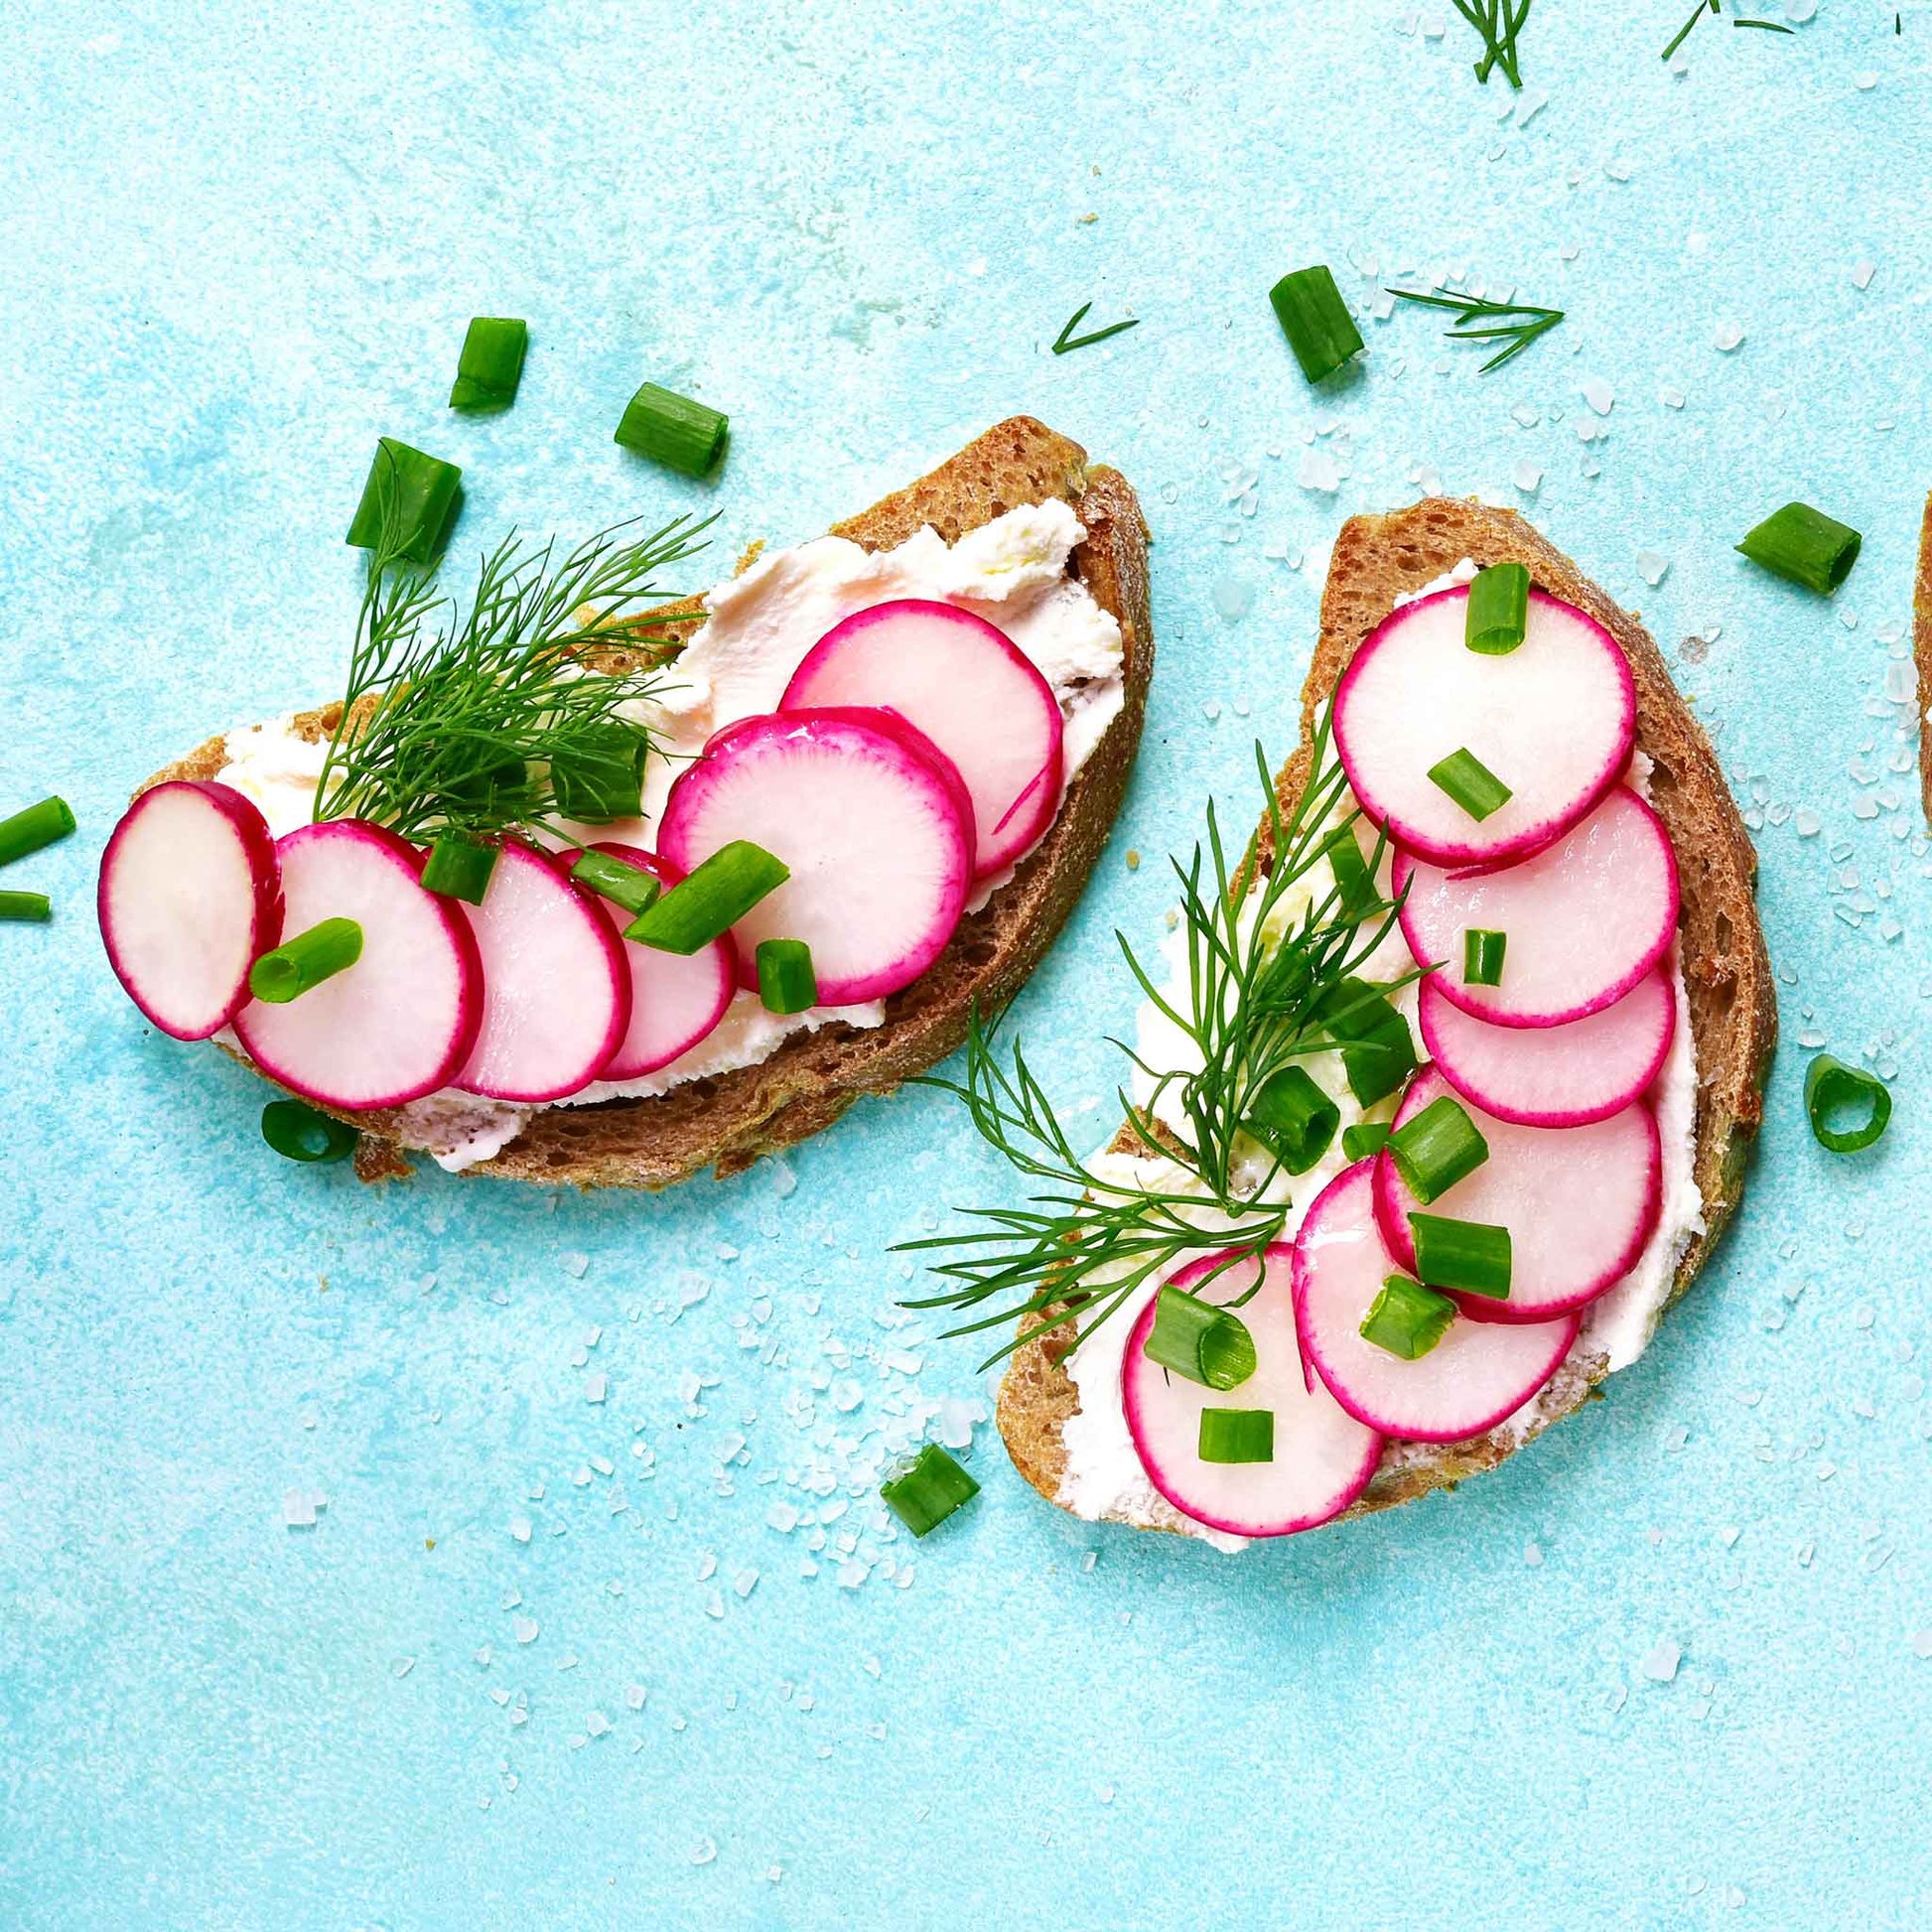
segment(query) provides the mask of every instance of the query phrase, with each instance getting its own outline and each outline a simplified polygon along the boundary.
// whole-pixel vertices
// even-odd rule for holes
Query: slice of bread
[[[896,547],[929,524],[949,543],[1018,506],[1061,498],[1087,530],[1067,568],[1121,625],[1126,702],[1074,781],[1047,835],[982,910],[963,919],[941,957],[918,981],[888,1001],[885,1025],[869,1030],[838,1024],[794,1035],[757,1065],[689,1082],[658,1096],[539,1110],[509,1146],[467,1172],[554,1183],[662,1187],[712,1166],[723,1178],[829,1126],[864,1092],[887,1092],[959,1046],[974,1003],[991,1012],[1009,1002],[1046,951],[1082,892],[1118,812],[1140,737],[1154,658],[1148,580],[1148,533],[1135,493],[1120,473],[1089,465],[1081,447],[1030,417],[1013,417],[993,427],[931,473],[832,530],[873,552]],[[368,1178],[407,1173],[395,1111],[339,1115],[362,1133],[356,1168]],[[212,777],[226,762],[225,739],[216,737],[148,781]],[[312,740],[335,730],[339,704],[298,715],[297,729]],[[671,656],[702,624],[702,602],[693,599],[685,623],[672,630]]]
[[[1673,685],[1653,639],[1518,514],[1469,502],[1431,498],[1394,514],[1352,517],[1336,541],[1322,600],[1320,633],[1304,691],[1302,744],[1276,779],[1283,808],[1291,810],[1307,780],[1316,715],[1358,646],[1392,609],[1395,600],[1472,558],[1479,567],[1514,559],[1528,566],[1534,584],[1590,614],[1611,632],[1631,665],[1639,700],[1638,745],[1652,759],[1651,796],[1676,849],[1682,888],[1680,946],[1699,1069],[1694,1169],[1706,1226],[1684,1252],[1671,1289],[1672,1302],[1687,1289],[1737,1205],[1775,1040],[1776,1012],[1769,960],[1754,905],[1755,856],[1708,741]],[[1347,1515],[1388,1508],[1493,1466],[1542,1428],[1584,1405],[1609,1371],[1600,1355],[1567,1360],[1541,1397],[1527,1430],[1510,1428],[1449,1446],[1392,1445],[1371,1484]],[[1016,1351],[999,1393],[998,1424],[1016,1467],[1046,1498],[1056,1501],[1066,1465],[1063,1426],[1079,1409],[1078,1391],[1060,1364],[1071,1334],[1064,1327]],[[1112,1144],[1117,1153],[1148,1152],[1125,1127]]]

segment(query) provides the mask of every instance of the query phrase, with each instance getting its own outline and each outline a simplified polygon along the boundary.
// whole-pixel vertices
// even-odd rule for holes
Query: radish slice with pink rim
[[[1410,1362],[1362,1338],[1359,1329],[1386,1279],[1399,1270],[1381,1237],[1373,1204],[1372,1163],[1365,1161],[1346,1170],[1312,1202],[1294,1247],[1294,1308],[1300,1343],[1339,1405],[1365,1425],[1399,1440],[1432,1443],[1463,1441],[1482,1434],[1519,1410],[1545,1386],[1574,1343],[1582,1320],[1578,1314],[1507,1326],[1454,1319],[1432,1351]]]
[[[1584,613],[1538,591],[1531,592],[1524,642],[1505,656],[1469,651],[1464,642],[1467,587],[1433,594],[1394,611],[1359,646],[1337,686],[1331,713],[1336,751],[1364,812],[1409,851],[1444,866],[1494,864],[1538,851],[1583,819],[1622,776],[1635,744],[1636,694],[1629,664],[1610,633]],[[1508,801],[1479,821],[1428,777],[1429,770],[1456,750],[1466,750],[1511,790]]]
[[[1135,1449],[1155,1488],[1178,1511],[1211,1529],[1244,1537],[1273,1537],[1312,1528],[1340,1514],[1365,1489],[1380,1459],[1382,1437],[1343,1410],[1321,1383],[1306,1379],[1294,1333],[1292,1250],[1282,1243],[1266,1250],[1261,1286],[1236,1311],[1254,1336],[1258,1361],[1255,1374],[1231,1391],[1217,1391],[1169,1373],[1143,1353],[1158,1308],[1151,1299],[1128,1337],[1122,1368],[1122,1403]],[[1198,1455],[1200,1413],[1209,1408],[1269,1409],[1274,1414],[1274,1459],[1266,1463],[1205,1463]],[[1226,1269],[1198,1291],[1216,1303],[1231,1301],[1254,1284],[1256,1263],[1251,1257]],[[1226,1258],[1210,1254],[1172,1278],[1179,1288],[1198,1283]]]
[[[976,827],[975,878],[983,878],[1017,862],[1044,833],[1057,808],[1063,773],[1063,725],[1059,704],[1044,677],[1001,629],[973,614],[944,603],[909,599],[875,606],[844,620],[814,645],[788,683],[780,711],[863,706],[889,709],[919,730],[954,762],[972,798]]]
[[[1501,1121],[1547,1128],[1577,1127],[1609,1118],[1642,1097],[1669,1058],[1678,1021],[1675,988],[1664,970],[1653,970],[1617,1003],[1580,1020],[1548,1028],[1505,1028],[1463,1013],[1442,992],[1440,973],[1427,976],[1419,987],[1419,1023],[1426,1048],[1441,1073],[1461,1097]]]
[[[279,943],[283,929],[283,900],[274,840],[254,803],[219,781],[171,781],[145,791],[121,818],[102,855],[97,892],[98,918],[109,963],[129,997],[151,1023],[176,1039],[201,1039],[217,1033],[247,999],[247,976],[254,959]]]
[[[356,963],[284,1006],[250,1000],[234,1015],[234,1030],[245,1051],[265,1073],[290,1089],[327,1106],[361,1111],[400,1105],[446,1086],[468,1056],[482,1021],[484,989],[482,962],[471,926],[459,906],[420,888],[423,853],[386,829],[355,819],[307,825],[283,837],[276,846],[286,903],[285,933],[301,932],[330,917],[350,917],[363,928],[362,954]]]
[[[1399,852],[1391,874],[1403,931],[1418,964],[1443,966],[1431,979],[1442,996],[1461,1011],[1500,1026],[1542,1029],[1582,1019],[1620,1002],[1660,962],[1673,940],[1679,909],[1679,877],[1669,835],[1655,812],[1628,787],[1618,787],[1555,847],[1501,871],[1453,875]],[[1507,939],[1500,986],[1467,985],[1460,976],[1465,932],[1472,927],[1503,932]]]
[[[1512,1273],[1508,1300],[1458,1294],[1457,1303],[1476,1321],[1497,1324],[1533,1322],[1581,1308],[1617,1284],[1636,1263],[1658,1222],[1662,1198],[1661,1141],[1653,1113],[1641,1102],[1588,1126],[1552,1129],[1506,1123],[1463,1101],[1467,1114],[1488,1145],[1488,1160],[1422,1209],[1429,1214],[1506,1227],[1512,1238]],[[1374,1203],[1382,1237],[1403,1270],[1414,1273],[1417,1260],[1407,1215],[1420,1206],[1386,1150],[1375,1157]],[[1398,1128],[1451,1088],[1433,1066],[1416,1074],[1394,1118]]]
[[[666,800],[658,840],[660,854],[685,874],[733,840],[748,840],[774,854],[792,874],[734,926],[741,986],[756,988],[755,948],[765,938],[800,939],[810,946],[820,1005],[849,1005],[886,997],[915,980],[940,955],[959,920],[971,883],[975,836],[971,800],[949,759],[903,720],[878,709],[829,709],[753,717],[715,734],[702,758],[678,775]]]
[[[482,905],[466,908],[483,960],[484,993],[482,1024],[471,1054],[451,1085],[487,1098],[524,1103],[550,1102],[574,1094],[596,1078],[625,1038],[633,1010],[630,977],[618,927],[601,900],[579,890],[569,879],[564,861],[511,839],[504,839]]]
[[[632,997],[629,1026],[617,1050],[598,1077],[609,1082],[635,1079],[662,1068],[692,1049],[714,1031],[730,1008],[737,986],[737,958],[728,935],[686,957],[624,941]],[[660,858],[641,849],[616,842],[599,842],[590,848],[657,878],[667,889],[681,882],[682,875]]]

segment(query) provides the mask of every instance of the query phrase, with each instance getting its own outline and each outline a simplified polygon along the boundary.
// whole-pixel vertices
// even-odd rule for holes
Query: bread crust
[[[1512,560],[1526,564],[1536,586],[1586,611],[1611,633],[1630,664],[1638,695],[1637,744],[1654,760],[1650,794],[1677,851],[1683,901],[1679,938],[1698,1066],[1694,1169],[1706,1226],[1681,1256],[1668,1300],[1673,1304],[1687,1290],[1738,1205],[1776,1037],[1775,989],[1754,899],[1756,857],[1707,738],[1674,686],[1657,646],[1636,617],[1622,611],[1517,513],[1468,501],[1431,498],[1398,512],[1350,518],[1335,543],[1322,601],[1319,635],[1304,691],[1301,743],[1275,781],[1284,811],[1292,810],[1307,780],[1317,712],[1366,635],[1388,615],[1395,599],[1448,572],[1466,556],[1481,566]],[[1523,1443],[1598,1394],[1609,1364],[1597,1356],[1568,1359],[1543,1393],[1526,1429],[1510,1428],[1452,1445],[1392,1444],[1368,1488],[1342,1519],[1394,1506],[1494,1466]],[[1017,1350],[1001,1385],[996,1419],[1015,1464],[1031,1484],[1056,1503],[1066,1461],[1063,1427],[1079,1409],[1078,1391],[1060,1362],[1072,1338],[1064,1328]],[[1925,651],[1931,561],[1922,562],[1920,650]],[[1147,1152],[1125,1127],[1112,1145],[1120,1153]],[[1258,835],[1267,857],[1266,821]]]
[[[1024,415],[1002,421],[926,476],[832,529],[871,551],[895,547],[928,523],[949,543],[1017,506],[1058,498],[1074,509],[1087,532],[1068,568],[1121,625],[1126,701],[1070,788],[1051,829],[985,908],[963,920],[940,958],[918,981],[888,1001],[886,1023],[874,1030],[834,1024],[791,1036],[759,1064],[685,1083],[659,1096],[540,1110],[501,1152],[466,1173],[581,1186],[664,1187],[712,1167],[721,1179],[827,1127],[865,1093],[884,1093],[938,1061],[963,1041],[973,1005],[995,1011],[1013,997],[1050,946],[1083,890],[1117,816],[1141,735],[1154,657],[1148,575],[1148,531],[1133,489],[1116,470],[1089,464],[1081,446]],[[398,1113],[337,1114],[363,1134],[357,1171],[374,1179],[406,1171]],[[226,761],[225,738],[215,737],[148,781],[212,777]],[[339,704],[297,715],[296,729],[311,739],[335,730]],[[670,654],[697,630],[702,607],[695,599]]]
[[[1922,801],[1928,825],[1932,827],[1932,733],[1926,730],[1926,709],[1932,698],[1932,494],[1928,495],[1923,516],[1914,590],[1913,633],[1916,676],[1916,707],[1919,713]]]

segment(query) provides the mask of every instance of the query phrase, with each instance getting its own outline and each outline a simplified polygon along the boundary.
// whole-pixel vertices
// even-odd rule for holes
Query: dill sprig
[[[1721,13],[1720,0],[1698,0],[1696,7],[1683,26],[1666,46],[1660,57],[1662,61],[1668,63],[1687,39],[1707,11],[1713,14]]]
[[[1502,341],[1508,345],[1482,364],[1479,372],[1488,372],[1506,363],[1566,318],[1564,311],[1531,305],[1502,303],[1471,297],[1391,288],[1386,291],[1403,302],[1446,310],[1457,317],[1446,333],[1454,342]]]
[[[1107,340],[1139,325],[1140,318],[1127,319],[1077,337],[1073,334],[1093,306],[1090,299],[1070,317],[1051,346],[1051,352],[1060,355]]]
[[[1482,36],[1485,52],[1473,69],[1480,83],[1485,84],[1493,68],[1499,67],[1513,88],[1520,90],[1522,83],[1516,43],[1518,34],[1528,18],[1534,0],[1453,0],[1458,14]]]

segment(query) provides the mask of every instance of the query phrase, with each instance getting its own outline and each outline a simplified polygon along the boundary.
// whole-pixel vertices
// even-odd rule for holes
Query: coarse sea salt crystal
[[[1737,348],[1745,339],[1745,331],[1734,321],[1725,320],[1718,323],[1714,332],[1714,344],[1719,350],[1727,353]]]
[[[1680,1647],[1668,1638],[1661,1638],[1641,1662],[1640,1669],[1643,1675],[1652,1682],[1665,1683],[1673,1681],[1677,1674],[1682,1655]]]

